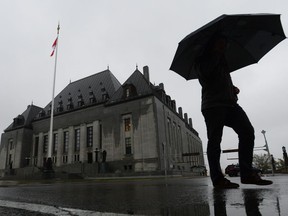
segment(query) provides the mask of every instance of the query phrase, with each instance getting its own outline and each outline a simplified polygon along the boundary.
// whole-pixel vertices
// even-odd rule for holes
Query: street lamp
[[[97,147],[94,151],[95,153],[95,162],[98,162],[98,155],[100,151]]]
[[[267,131],[263,130],[260,132],[263,134],[265,142],[265,146],[263,147],[266,147],[266,151],[268,152],[268,157],[270,161],[271,164],[272,174],[274,177],[274,173],[273,166],[270,153],[267,141],[265,134],[266,132]]]

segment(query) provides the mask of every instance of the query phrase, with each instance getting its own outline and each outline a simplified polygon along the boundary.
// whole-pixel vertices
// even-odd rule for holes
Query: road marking
[[[30,203],[20,202],[10,201],[4,200],[0,200],[0,206],[3,207],[14,208],[26,210],[35,212],[46,213],[51,214],[57,216],[85,216],[127,216],[127,214],[110,213],[102,212],[98,212],[86,210],[77,209],[60,207],[52,206],[47,205]]]

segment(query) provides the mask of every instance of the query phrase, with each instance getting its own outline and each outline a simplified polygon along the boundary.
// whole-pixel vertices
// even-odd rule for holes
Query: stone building
[[[193,166],[204,167],[204,162],[202,144],[197,132],[193,129],[191,118],[183,112],[181,107],[176,108],[176,102],[167,95],[162,84],[155,86],[149,81],[149,68],[145,66],[142,74],[137,68],[133,73],[122,85],[108,69],[104,71],[68,84],[55,98],[52,150],[53,169],[70,173],[81,173],[87,175],[96,175],[100,172],[120,173],[155,172],[161,173],[165,171],[176,172],[190,172]],[[11,173],[18,174],[25,172],[34,172],[42,167],[47,159],[51,106],[51,101],[46,107],[42,108],[30,104],[23,113],[15,118],[13,122],[4,132],[1,137],[0,156],[0,169],[3,175]]]

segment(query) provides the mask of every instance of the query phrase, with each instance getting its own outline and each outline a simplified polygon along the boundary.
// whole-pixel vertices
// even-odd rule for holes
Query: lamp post
[[[95,160],[97,169],[97,173],[99,173],[100,169],[100,164],[98,163],[99,157],[99,155],[100,149],[97,148],[94,150],[95,154]]]
[[[95,152],[95,162],[98,162],[98,156],[100,151],[97,147],[94,152]]]
[[[267,148],[265,149],[268,153],[268,159],[270,160],[271,166],[272,174],[274,177],[274,173],[273,166],[270,153],[267,141],[265,134],[266,132],[267,131],[263,130],[260,132],[263,134],[265,142],[265,146],[263,146]]]

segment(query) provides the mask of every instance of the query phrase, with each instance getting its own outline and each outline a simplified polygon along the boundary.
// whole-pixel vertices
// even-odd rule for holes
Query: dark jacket
[[[201,110],[210,109],[208,108],[223,106],[232,106],[236,105],[238,99],[235,93],[233,84],[225,61],[223,57],[215,55],[210,53],[209,55],[204,56],[199,59],[197,67],[199,81],[202,87],[202,101]]]

